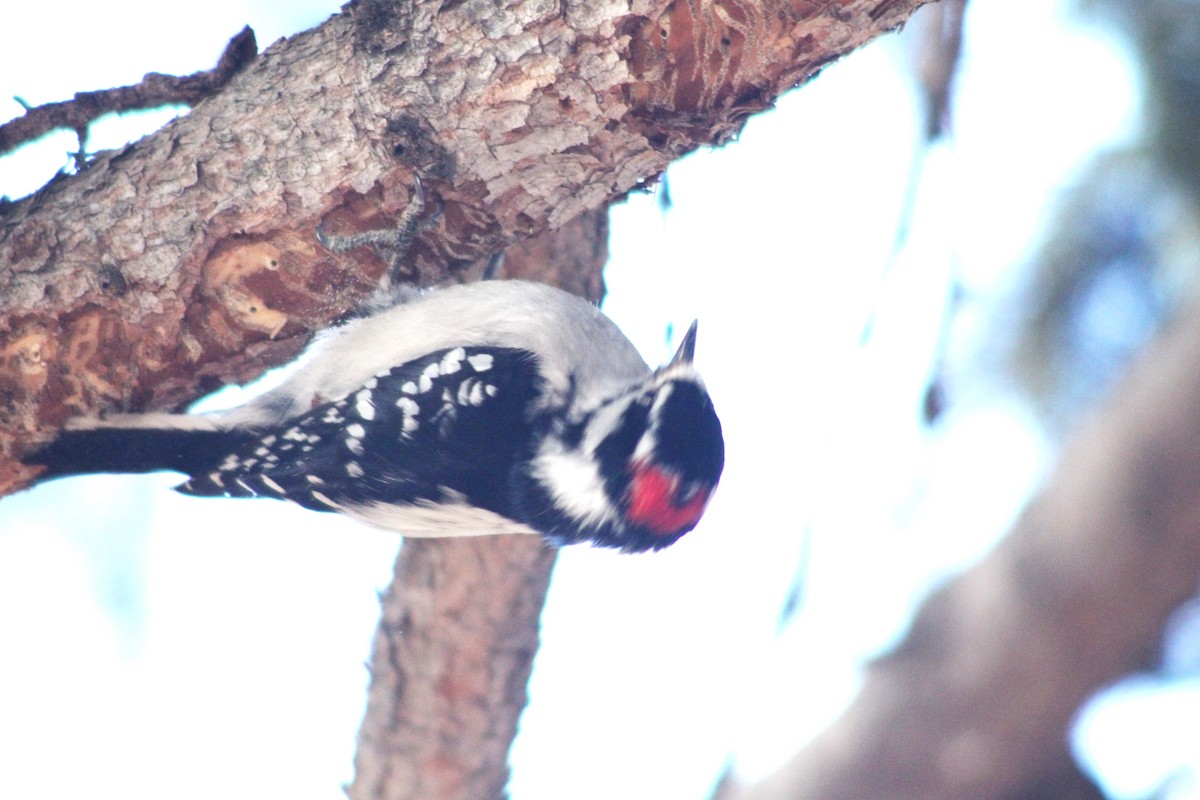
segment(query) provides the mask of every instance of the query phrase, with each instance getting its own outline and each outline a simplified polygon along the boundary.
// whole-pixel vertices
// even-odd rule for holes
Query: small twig
[[[0,126],[0,156],[7,153],[54,130],[64,128],[83,132],[97,118],[108,113],[154,108],[172,104],[194,104],[212,94],[257,56],[257,44],[253,30],[248,26],[231,39],[214,69],[185,76],[173,76],[148,72],[139,84],[102,90],[77,93],[71,100],[50,103],[32,107],[19,98],[13,98],[26,109],[26,113]],[[86,138],[85,134],[80,136],[81,144]]]

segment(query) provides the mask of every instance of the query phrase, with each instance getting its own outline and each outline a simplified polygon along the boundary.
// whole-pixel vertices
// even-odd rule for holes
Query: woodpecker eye
[[[706,487],[703,483],[695,481],[683,482],[676,491],[674,501],[675,505],[680,506],[687,504],[693,500],[704,491]]]

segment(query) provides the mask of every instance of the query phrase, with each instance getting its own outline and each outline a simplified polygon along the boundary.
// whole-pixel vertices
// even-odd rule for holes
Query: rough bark
[[[990,556],[931,597],[920,610],[903,644],[871,667],[862,691],[844,716],[770,778],[737,796],[743,800],[802,798],[809,800],[977,800],[1056,796],[1043,792],[1049,776],[1066,776],[1062,761],[1068,727],[1079,706],[1099,687],[1154,662],[1163,625],[1170,612],[1195,593],[1200,572],[1200,303],[1194,303],[1147,353],[1103,412],[1081,429],[1063,453],[1057,473]]]
[[[594,2],[398,3],[358,1],[319,27],[274,44],[216,95],[153,135],[118,152],[101,153],[83,173],[55,181],[31,198],[2,208],[0,242],[0,458],[10,455],[74,415],[116,410],[177,407],[223,383],[246,380],[294,355],[310,331],[342,313],[367,291],[384,266],[371,255],[333,256],[315,243],[317,225],[336,233],[386,226],[408,204],[416,172],[443,211],[441,223],[418,240],[407,262],[414,280],[432,281],[518,239],[555,227],[651,179],[682,153],[735,136],[747,117],[836,57],[903,21],[922,0]],[[25,483],[31,475],[8,460],[0,460],[0,493]]]
[[[296,354],[311,331],[341,314],[372,288],[385,265],[371,253],[330,254],[316,244],[316,228],[342,233],[387,227],[409,203],[417,174],[441,221],[417,240],[406,263],[415,282],[438,281],[521,239],[563,227],[654,177],[674,159],[698,146],[726,142],[756,112],[830,61],[902,22],[923,0],[565,2],[461,3],[358,1],[322,25],[271,47],[219,92],[157,133],[121,151],[99,154],[88,168],[0,211],[0,495],[26,484],[32,476],[11,457],[76,414],[177,407],[224,383],[247,380]],[[536,622],[553,557],[537,541],[496,538],[405,545],[376,640],[371,693],[351,795],[356,798],[489,798],[503,792],[506,754],[536,642]],[[537,256],[513,254],[508,273],[538,273]],[[601,285],[593,272],[571,284],[592,294]],[[593,236],[581,264],[603,256]],[[579,221],[580,230],[603,231],[593,215]],[[562,243],[539,243],[557,254]]]
[[[531,536],[498,537],[408,541],[402,547],[375,640],[367,713],[361,730],[355,761],[356,777],[348,791],[349,800],[477,800],[502,797],[508,775],[507,753],[526,699],[526,686],[538,644],[537,625],[556,552]]]

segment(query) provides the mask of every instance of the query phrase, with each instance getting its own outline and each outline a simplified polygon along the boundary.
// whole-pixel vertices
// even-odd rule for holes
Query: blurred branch
[[[978,800],[1049,796],[1032,790],[1063,769],[1068,727],[1080,704],[1100,687],[1155,660],[1163,623],[1172,610],[1196,592],[1200,566],[1200,301],[1183,313],[1148,350],[1107,407],[1078,432],[1063,453],[1057,473],[990,557],[927,599],[900,647],[871,666],[862,691],[845,715],[771,777],[737,796],[745,800],[852,798],[856,800]]]
[[[927,141],[932,141],[946,133],[950,125],[953,82],[959,67],[962,53],[963,27],[967,0],[942,0],[924,7],[914,14],[906,28],[905,40],[911,44],[912,70],[922,97],[926,117],[924,134]]]

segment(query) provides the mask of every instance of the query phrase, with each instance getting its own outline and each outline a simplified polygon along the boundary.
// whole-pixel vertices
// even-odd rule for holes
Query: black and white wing
[[[200,496],[269,497],[287,499],[314,510],[339,511],[403,532],[408,519],[412,524],[453,525],[456,521],[448,511],[478,509],[503,516],[511,514],[509,476],[513,465],[521,462],[530,448],[531,426],[527,415],[542,388],[535,359],[526,351],[495,347],[458,347],[438,351],[383,372],[349,395],[321,405],[225,455],[208,470],[177,487],[180,492]],[[458,522],[482,524],[479,520],[462,519]]]

